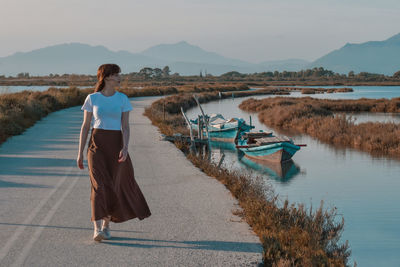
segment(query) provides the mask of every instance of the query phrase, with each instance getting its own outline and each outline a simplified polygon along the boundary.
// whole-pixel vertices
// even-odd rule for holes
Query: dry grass
[[[343,147],[349,147],[369,152],[374,155],[382,155],[400,158],[400,125],[392,123],[384,123],[372,122],[356,124],[351,116],[347,116],[342,112],[383,112],[400,113],[400,98],[396,98],[391,100],[384,99],[334,100],[324,100],[309,98],[280,98],[278,97],[260,100],[250,99],[241,103],[239,107],[245,111],[259,112],[259,120],[266,125],[280,129],[287,130],[297,133],[305,133],[322,141],[331,144]]]
[[[323,88],[299,88],[302,94],[306,94],[329,93],[342,93],[353,92],[353,89],[351,88],[331,88],[327,89]]]
[[[87,94],[88,93],[77,88],[69,88],[61,89],[51,88],[44,92],[38,92],[26,91],[18,93],[6,94],[0,95],[0,144],[5,141],[8,137],[22,133],[26,129],[33,125],[37,121],[51,112],[65,108],[81,104],[84,100]]]
[[[252,179],[247,175],[221,168],[200,156],[188,153],[188,147],[180,143],[176,145],[186,153],[189,160],[208,175],[216,178],[227,187],[238,200],[242,210],[236,213],[245,219],[261,239],[263,247],[263,258],[265,266],[346,266],[350,255],[348,243],[340,244],[339,240],[344,226],[344,220],[337,221],[337,214],[335,210],[324,210],[322,205],[315,211],[311,209],[306,210],[303,205],[290,204],[286,201],[280,206],[279,200],[270,188],[266,190],[260,179]],[[164,134],[170,135],[178,132],[185,133],[185,122],[179,113],[180,107],[188,108],[195,105],[191,95],[171,96],[154,102],[150,107],[146,109],[145,114],[152,120],[153,124],[157,125]],[[217,94],[199,94],[200,103],[219,98]]]
[[[250,89],[244,84],[239,83],[229,84],[225,84],[219,83],[215,84],[203,83],[195,83],[197,84],[189,83],[191,84],[169,85],[155,85],[143,84],[141,89],[137,89],[136,87],[122,87],[120,91],[126,94],[131,97],[146,96],[150,96],[167,95],[188,92],[200,93],[201,92],[214,92],[219,91],[223,92],[228,91],[240,91]]]

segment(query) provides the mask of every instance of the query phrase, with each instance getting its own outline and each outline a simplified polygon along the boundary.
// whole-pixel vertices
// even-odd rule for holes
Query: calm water
[[[356,261],[359,266],[400,266],[400,192],[400,161],[383,158],[374,158],[363,152],[359,152],[351,149],[337,149],[330,145],[324,144],[307,136],[291,136],[296,143],[304,143],[308,146],[303,148],[293,156],[293,162],[282,167],[278,165],[262,165],[243,158],[231,145],[218,147],[218,143],[214,144],[212,157],[215,161],[219,161],[222,155],[226,155],[223,161],[224,166],[254,173],[262,176],[271,184],[282,199],[288,198],[292,202],[300,202],[310,206],[318,207],[322,199],[325,207],[337,207],[338,213],[344,216],[345,222],[345,229],[341,239],[349,241],[352,251],[352,260]],[[221,113],[227,117],[241,117],[247,120],[251,114],[256,129],[272,130],[259,122],[256,114],[241,111],[238,106],[245,98],[238,98],[211,102],[202,106],[207,113]],[[311,95],[316,97],[339,98],[356,98],[365,97],[374,98],[373,96],[392,98],[400,96],[400,87],[387,87],[377,93],[378,88],[364,87],[356,88],[354,93],[321,95]],[[370,115],[364,114],[356,116],[358,121],[394,121],[399,123],[399,117],[384,114]],[[191,119],[198,115],[198,108],[186,112]],[[256,96],[260,100],[266,96]],[[386,91],[388,95],[381,93]]]

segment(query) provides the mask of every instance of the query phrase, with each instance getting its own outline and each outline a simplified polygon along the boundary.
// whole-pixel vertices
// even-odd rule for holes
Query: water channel
[[[260,164],[242,157],[232,145],[222,144],[213,144],[212,155],[213,160],[219,161],[224,154],[223,166],[262,176],[271,185],[282,200],[287,199],[291,202],[303,203],[307,206],[319,207],[322,199],[325,207],[336,207],[339,214],[345,218],[345,229],[342,236],[342,241],[349,240],[352,252],[352,261],[356,261],[359,266],[399,266],[400,260],[400,197],[400,161],[387,158],[375,158],[366,153],[350,149],[341,149],[322,143],[317,140],[305,135],[291,136],[294,142],[307,145],[294,155],[293,162],[283,166]],[[257,118],[257,114],[242,111],[237,106],[247,97],[215,101],[201,105],[207,114],[222,113],[226,118],[241,117],[248,121],[250,115],[257,130],[275,131],[260,123]],[[364,88],[352,87],[356,90],[352,93],[315,95],[311,97],[338,99],[354,99],[362,97],[374,98],[379,97],[400,97],[400,87],[390,87],[381,89],[368,87]],[[367,121],[382,121],[400,123],[399,115],[394,114],[364,114],[354,116],[358,122]],[[187,112],[188,118],[195,118],[199,112],[196,107]],[[295,97],[305,96],[298,93],[293,93]],[[257,100],[267,96],[256,96]],[[390,92],[385,96],[386,91]]]

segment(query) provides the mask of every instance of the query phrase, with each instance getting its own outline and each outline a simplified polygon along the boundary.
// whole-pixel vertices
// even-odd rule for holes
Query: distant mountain
[[[14,75],[21,72],[28,72],[34,75],[47,75],[51,73],[56,74],[72,73],[77,74],[95,74],[99,65],[109,62],[118,62],[123,70],[137,70],[144,66],[159,66],[167,64],[166,61],[150,58],[139,54],[135,54],[125,51],[114,52],[102,46],[93,46],[77,43],[71,43],[69,44],[62,44],[43,48],[24,53],[20,52],[14,54],[10,56],[0,58],[0,74],[10,75]]]
[[[352,70],[356,73],[362,72],[379,73],[389,75],[393,75],[393,73],[400,70],[400,33],[384,41],[372,41],[359,44],[351,44],[349,43],[337,50],[333,51],[311,63],[308,67],[323,67],[330,70],[341,73],[347,73]]]
[[[201,72],[217,75],[232,71],[237,71],[243,73],[248,73],[272,71],[297,71],[308,68],[321,67],[341,73],[347,73],[352,70],[357,73],[361,71],[391,75],[400,69],[400,33],[384,41],[376,41],[359,44],[347,44],[343,47],[328,54],[311,63],[300,59],[293,59],[273,61],[266,61],[256,64],[236,59],[228,58],[213,52],[206,51],[199,47],[188,43],[184,41],[173,44],[162,44],[148,48],[140,53],[133,53],[126,51],[112,51],[103,46],[91,46],[86,44],[74,43],[55,45],[27,52],[19,52],[6,57],[0,57],[0,75],[15,75],[22,72],[28,72],[33,75],[40,75],[72,73],[79,74],[95,74],[100,64],[112,62],[120,65],[124,73],[136,72],[145,67],[157,67],[161,68],[168,65],[172,72],[177,72],[183,75],[197,75]]]
[[[201,63],[222,65],[245,66],[250,66],[253,64],[240,60],[227,58],[216,53],[206,51],[201,48],[197,46],[192,45],[184,41],[182,41],[175,44],[161,44],[150,48],[139,54],[146,56],[175,62],[182,62]]]
[[[219,75],[231,71],[238,71],[242,73],[249,73],[279,70],[293,70],[300,69],[307,62],[300,60],[289,60],[264,62],[259,64],[255,64],[236,59],[228,58],[213,52],[206,51],[197,46],[192,45],[184,41],[173,44],[163,44],[152,47],[140,53],[133,53],[126,51],[112,51],[103,46],[91,46],[86,44],[76,43],[63,44],[51,46],[27,52],[19,52],[9,56],[0,58],[0,75],[15,75],[22,72],[28,72],[32,75],[40,75],[72,73],[77,74],[95,74],[99,65],[104,63],[113,62],[120,65],[124,73],[139,71],[142,67],[163,67],[168,65],[172,72],[177,72],[183,75],[197,75],[201,72],[206,72],[215,75]]]

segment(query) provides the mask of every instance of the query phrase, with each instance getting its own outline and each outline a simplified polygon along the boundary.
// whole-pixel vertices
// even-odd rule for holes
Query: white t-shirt
[[[89,112],[93,112],[93,116],[94,120],[93,124],[93,128],[98,128],[108,130],[121,130],[121,122],[122,112],[126,112],[132,110],[132,106],[129,101],[128,97],[124,94],[120,92],[116,91],[112,96],[105,96],[100,92],[96,92],[88,95],[81,109]]]

